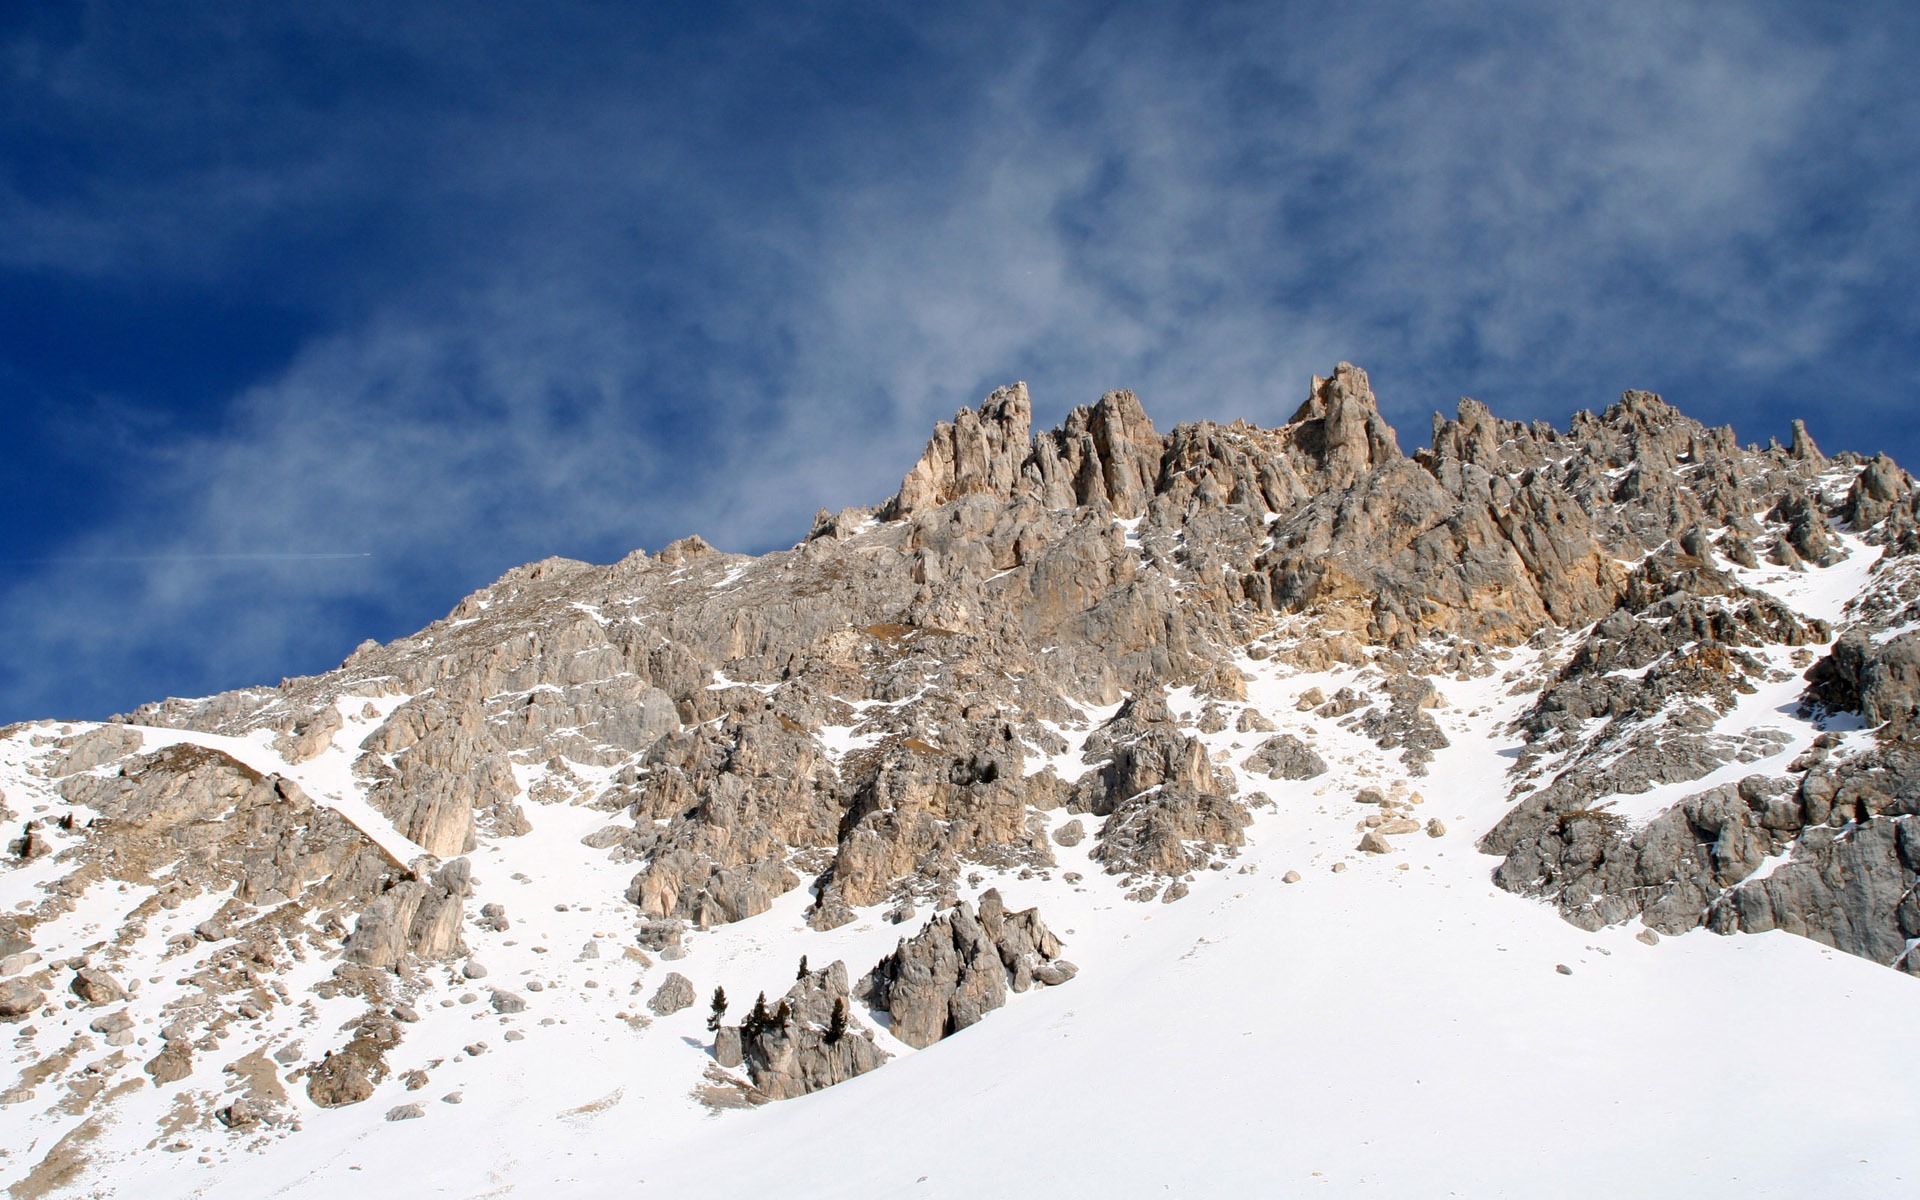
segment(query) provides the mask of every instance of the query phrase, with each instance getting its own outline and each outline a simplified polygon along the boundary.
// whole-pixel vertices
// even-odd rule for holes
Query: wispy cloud
[[[1903,135],[1920,113],[1894,81],[1918,39],[1893,8],[1821,23],[1787,6],[1437,6],[987,8],[903,22],[884,9],[820,6],[778,19],[723,13],[696,27],[590,8],[562,16],[418,9],[404,21],[242,8],[211,76],[176,80],[164,62],[204,50],[211,31],[108,23],[11,51],[12,89],[100,161],[5,177],[0,266],[163,295],[214,291],[298,306],[306,332],[290,357],[193,425],[140,427],[118,451],[110,517],[72,528],[0,590],[12,642],[0,668],[0,716],[89,711],[328,666],[363,636],[404,633],[510,565],[556,552],[604,559],[693,530],[732,548],[759,549],[797,538],[814,508],[875,501],[888,492],[937,419],[1013,377],[1030,379],[1045,417],[1117,385],[1139,389],[1156,418],[1284,419],[1315,372],[1344,357],[1368,365],[1408,445],[1463,391],[1513,415],[1557,418],[1639,385],[1762,439],[1804,414],[1829,443],[1920,448],[1898,425],[1915,381],[1912,261],[1920,168]],[[372,559],[271,559],[347,548]]]

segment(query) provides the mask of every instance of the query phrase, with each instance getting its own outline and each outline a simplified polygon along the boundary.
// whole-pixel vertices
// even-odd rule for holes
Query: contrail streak
[[[373,557],[371,552],[337,553],[264,553],[79,556],[0,559],[2,565],[113,565],[134,564],[280,562],[354,560]]]

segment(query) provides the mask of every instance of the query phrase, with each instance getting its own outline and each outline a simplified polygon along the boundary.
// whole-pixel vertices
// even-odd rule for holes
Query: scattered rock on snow
[[[11,1021],[23,1020],[39,1008],[45,999],[44,992],[28,980],[15,978],[0,982],[0,1020]]]
[[[685,1009],[695,1004],[696,994],[691,981],[675,971],[667,975],[648,1002],[648,1006],[655,1014],[665,1016]]]
[[[70,986],[71,991],[89,1005],[99,1006],[126,999],[126,992],[120,984],[104,971],[96,968],[82,967],[76,971]]]

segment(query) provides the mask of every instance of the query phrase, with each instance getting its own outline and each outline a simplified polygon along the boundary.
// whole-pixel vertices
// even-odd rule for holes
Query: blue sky
[[[604,562],[694,531],[731,550],[791,545],[817,510],[884,499],[939,420],[1005,381],[1028,379],[1046,422],[1111,387],[1134,387],[1162,426],[1200,417],[1279,423],[1336,360],[1365,365],[1407,448],[1424,442],[1430,413],[1471,394],[1504,415],[1556,421],[1640,386],[1761,443],[1804,415],[1822,444],[1920,460],[1920,321],[1914,264],[1920,263],[1920,23],[1911,4],[699,4],[11,3],[0,7],[0,474],[0,718],[100,717],[164,695],[193,695],[332,667],[360,641],[410,633],[512,565],[558,553]]]

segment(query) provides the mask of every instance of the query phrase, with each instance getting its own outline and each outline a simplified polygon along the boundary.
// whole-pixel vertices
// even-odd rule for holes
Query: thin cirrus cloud
[[[1426,414],[1470,393],[1515,417],[1556,419],[1639,385],[1761,441],[1803,414],[1828,444],[1920,456],[1903,414],[1915,379],[1913,289],[1896,264],[1915,258],[1915,103],[1892,82],[1916,39],[1897,8],[1819,19],[1791,6],[1371,6],[984,7],[904,20],[882,7],[819,4],[770,17],[718,5],[695,26],[645,6],[419,8],[397,21],[349,6],[222,8],[224,24],[149,26],[135,8],[8,33],[16,169],[0,180],[0,217],[28,235],[0,245],[0,289],[85,299],[102,346],[164,346],[154,312],[184,325],[195,353],[51,360],[17,348],[0,369],[39,414],[21,421],[73,481],[70,504],[2,545],[0,717],[82,716],[329,667],[362,639],[415,629],[509,566],[557,552],[604,560],[696,530],[727,549],[762,550],[797,539],[815,508],[874,502],[889,492],[936,420],[1014,377],[1030,380],[1043,421],[1121,385],[1139,390],[1156,419],[1286,419],[1313,373],[1344,357],[1368,366],[1406,445],[1422,440]]]

